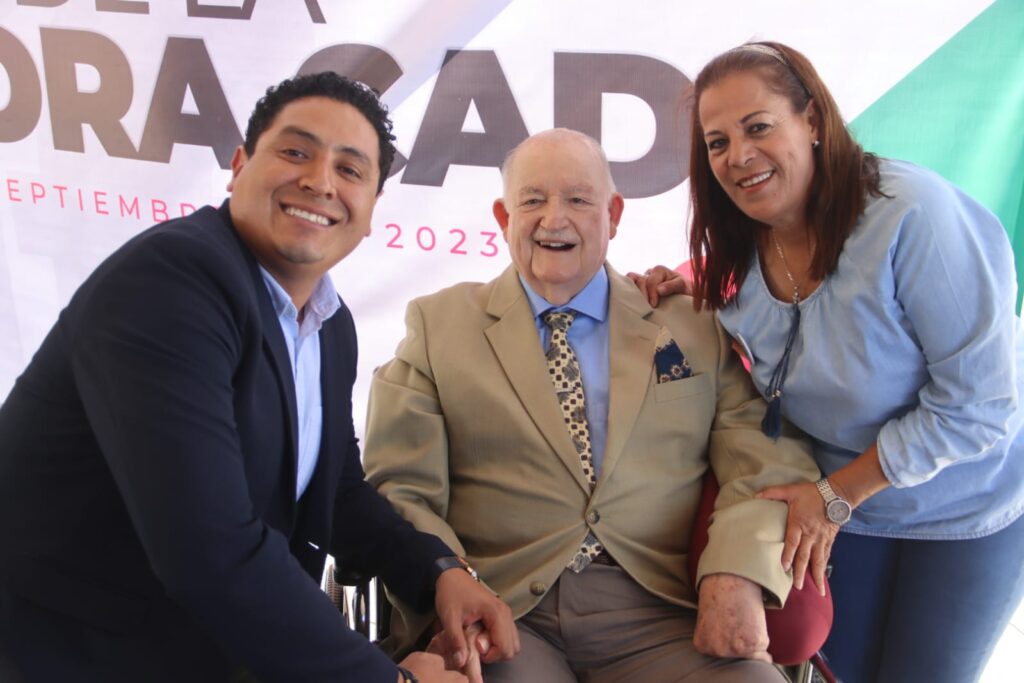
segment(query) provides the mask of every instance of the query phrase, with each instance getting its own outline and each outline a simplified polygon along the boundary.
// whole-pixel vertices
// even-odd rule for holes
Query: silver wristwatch
[[[852,507],[849,502],[837,495],[832,488],[826,476],[815,483],[818,490],[824,500],[826,515],[829,520],[834,523],[841,526],[850,520],[852,512]]]

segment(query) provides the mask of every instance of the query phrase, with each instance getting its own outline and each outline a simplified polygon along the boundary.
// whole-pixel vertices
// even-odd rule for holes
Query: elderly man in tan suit
[[[608,241],[614,236],[624,207],[599,144],[578,132],[556,129],[533,136],[512,151],[503,168],[504,194],[493,206],[514,264],[489,284],[464,283],[412,302],[406,315],[407,333],[393,360],[378,370],[372,384],[365,453],[368,478],[417,529],[435,534],[463,555],[484,583],[509,604],[518,627],[523,651],[511,661],[484,664],[484,679],[496,682],[781,681],[766,652],[765,604],[780,605],[792,582],[781,561],[786,505],[752,497],[765,486],[817,479],[818,473],[804,444],[787,436],[772,442],[758,429],[765,409],[714,316],[694,311],[689,297],[672,297],[654,311],[634,285],[605,263]],[[721,483],[708,544],[699,562],[696,594],[686,566],[690,537],[703,477],[710,466]],[[392,628],[400,649],[411,647],[433,618],[398,605]],[[452,658],[461,664],[467,656],[465,649]]]

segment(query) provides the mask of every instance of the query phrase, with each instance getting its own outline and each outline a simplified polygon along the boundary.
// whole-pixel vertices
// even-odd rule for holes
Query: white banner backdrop
[[[132,235],[159,221],[224,199],[228,161],[255,101],[267,86],[303,70],[333,68],[380,87],[393,114],[398,147],[407,163],[389,180],[376,209],[372,235],[331,273],[356,319],[362,348],[355,404],[357,428],[361,425],[371,369],[389,359],[404,331],[403,314],[407,300],[459,281],[490,279],[508,264],[508,253],[489,211],[501,188],[497,166],[507,149],[526,135],[558,125],[577,127],[601,139],[627,198],[625,214],[608,258],[621,271],[686,260],[684,140],[675,133],[684,87],[710,57],[749,39],[771,39],[789,43],[810,56],[850,121],[988,6],[992,0],[962,0],[936,5],[922,0],[863,0],[857,3],[708,1],[514,0],[479,2],[467,0],[236,0],[3,0],[0,21],[0,330],[0,398],[6,395],[75,289],[101,260]]]

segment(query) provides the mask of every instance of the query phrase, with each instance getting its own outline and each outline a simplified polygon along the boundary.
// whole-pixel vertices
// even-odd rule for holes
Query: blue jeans
[[[904,683],[908,681],[927,681],[931,683],[971,683],[979,678],[994,647],[1024,594],[1024,516],[1005,529],[986,537],[960,541],[928,541],[871,537],[840,532],[832,550],[833,573],[830,580],[835,610],[834,626],[823,648],[833,670],[843,683]]]

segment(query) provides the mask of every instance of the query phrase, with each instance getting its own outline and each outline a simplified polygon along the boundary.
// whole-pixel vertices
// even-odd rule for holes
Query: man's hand
[[[697,624],[693,642],[696,649],[705,654],[718,657],[759,660],[771,663],[772,659],[766,650],[769,645],[761,587],[750,580],[734,575],[721,573],[706,576],[701,580]]]
[[[691,283],[679,273],[664,266],[659,265],[647,270],[643,275],[631,272],[627,275],[647,298],[652,307],[657,307],[660,297],[678,294],[691,294]]]
[[[462,569],[454,568],[443,572],[437,580],[435,606],[443,632],[440,636],[448,640],[444,651],[451,653],[451,660],[458,669],[463,669],[469,658],[469,652],[463,628],[479,621],[483,621],[483,629],[486,633],[488,648],[482,655],[482,662],[489,663],[512,658],[520,649],[519,634],[512,618],[510,608]]]
[[[469,683],[483,683],[481,655],[489,651],[490,647],[489,638],[480,621],[466,627],[464,631],[464,637],[468,645],[469,651],[468,659],[464,666],[460,667],[455,663],[453,653],[447,650],[449,643],[443,631],[434,636],[425,651],[439,655],[444,659],[446,668],[452,670],[459,670],[469,679]]]
[[[467,683],[467,677],[457,671],[449,671],[445,669],[445,662],[439,655],[423,652],[413,652],[399,664],[417,677],[420,683]],[[404,683],[403,677],[399,673],[398,683]]]

